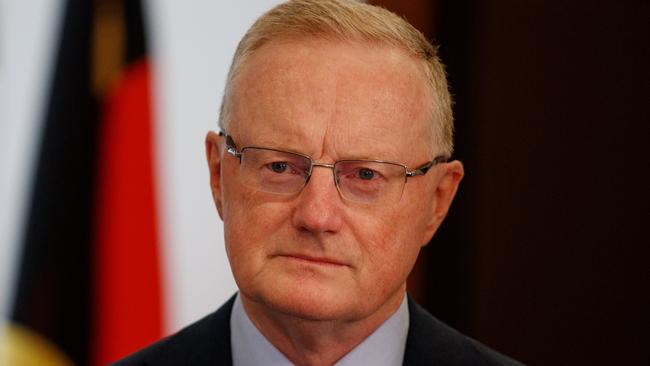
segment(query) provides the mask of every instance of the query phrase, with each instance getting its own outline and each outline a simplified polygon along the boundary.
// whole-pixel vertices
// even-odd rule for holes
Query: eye
[[[362,180],[371,180],[375,177],[375,173],[373,170],[366,168],[360,168],[357,173],[359,178]]]
[[[286,171],[288,167],[288,164],[285,162],[277,161],[269,164],[272,171],[273,171],[276,173],[282,173]]]

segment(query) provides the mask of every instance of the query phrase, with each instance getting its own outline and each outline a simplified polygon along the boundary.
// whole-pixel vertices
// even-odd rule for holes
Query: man
[[[403,20],[386,10],[346,0],[298,0],[282,4],[261,17],[242,39],[234,57],[221,109],[220,133],[208,132],[206,146],[212,192],[219,215],[224,223],[226,248],[239,293],[214,313],[174,335],[120,362],[124,365],[402,365],[509,365],[517,363],[454,331],[432,317],[406,296],[406,280],[422,246],[427,244],[444,219],[464,172],[460,162],[448,160],[452,151],[452,123],[451,102],[443,68],[434,49],[419,32]]]

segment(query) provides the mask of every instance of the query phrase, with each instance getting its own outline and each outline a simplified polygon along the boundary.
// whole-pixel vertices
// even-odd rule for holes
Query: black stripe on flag
[[[93,2],[85,0],[69,0],[66,5],[64,18],[44,122],[40,138],[31,193],[25,225],[15,298],[10,316],[11,321],[27,327],[53,342],[78,365],[88,364],[88,353],[90,314],[90,249],[95,169],[97,118],[97,105],[91,90],[91,47]]]

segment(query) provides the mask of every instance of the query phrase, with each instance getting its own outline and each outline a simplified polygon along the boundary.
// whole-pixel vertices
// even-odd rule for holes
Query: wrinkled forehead
[[[273,41],[261,47],[247,59],[233,81],[232,98],[232,112],[229,130],[244,138],[251,138],[256,143],[273,143],[281,134],[290,140],[309,141],[328,138],[330,144],[358,145],[362,147],[383,142],[383,149],[390,149],[393,144],[388,144],[389,138],[403,144],[427,145],[430,140],[431,103],[432,97],[425,76],[425,67],[422,62],[396,47],[366,42],[319,40]]]

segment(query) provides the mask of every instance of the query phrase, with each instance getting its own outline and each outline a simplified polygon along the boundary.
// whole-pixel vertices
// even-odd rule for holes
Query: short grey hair
[[[224,131],[228,127],[231,117],[231,101],[233,82],[241,67],[254,52],[268,42],[278,39],[296,40],[311,37],[340,40],[375,42],[399,48],[423,62],[428,86],[432,90],[431,126],[433,149],[440,154],[450,155],[453,151],[453,124],[452,99],[448,87],[445,69],[437,54],[437,48],[430,43],[423,34],[401,17],[383,8],[349,0],[292,0],[275,7],[264,14],[253,24],[238,44],[227,78],[219,116],[219,125]]]

